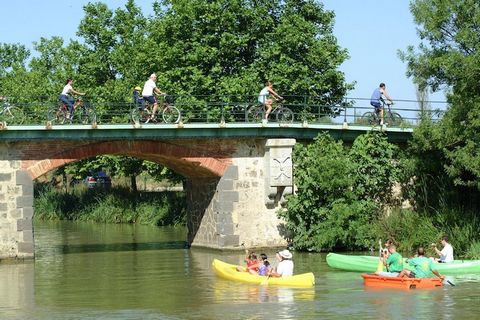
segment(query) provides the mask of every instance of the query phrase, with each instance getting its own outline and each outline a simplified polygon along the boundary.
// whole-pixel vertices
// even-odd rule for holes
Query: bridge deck
[[[317,124],[291,123],[287,124],[271,123],[264,124],[260,123],[228,123],[222,124],[188,123],[186,124],[144,124],[135,126],[131,124],[79,125],[54,125],[50,127],[39,125],[9,126],[0,131],[0,141],[59,140],[133,140],[187,139],[196,138],[202,139],[209,138],[219,139],[230,138],[279,138],[312,139],[317,136],[320,132],[327,131],[336,139],[341,139],[345,141],[353,141],[356,137],[369,131],[384,131],[391,142],[404,142],[408,140],[413,132],[413,128],[393,128],[376,126],[374,127],[368,126],[340,124]]]

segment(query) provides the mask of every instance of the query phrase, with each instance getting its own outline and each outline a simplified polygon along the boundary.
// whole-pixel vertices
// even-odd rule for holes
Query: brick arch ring
[[[33,180],[44,174],[57,168],[76,161],[100,155],[125,155],[147,160],[161,164],[188,178],[221,177],[232,162],[231,156],[234,150],[219,150],[218,147],[205,145],[197,148],[195,145],[183,146],[177,144],[158,141],[143,140],[139,141],[118,141],[96,142],[78,145],[78,141],[62,150],[58,151],[48,152],[48,150],[42,155],[37,154],[23,157],[22,164],[22,169],[26,170]]]

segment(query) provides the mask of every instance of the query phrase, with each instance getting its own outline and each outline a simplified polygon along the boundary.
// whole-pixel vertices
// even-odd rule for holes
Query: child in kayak
[[[246,268],[244,267],[239,266],[237,267],[237,271],[244,272],[248,272],[252,274],[257,274],[259,266],[260,266],[259,262],[255,253],[254,252],[250,253],[249,252],[247,248],[245,251],[246,255],[244,260],[246,263]]]
[[[267,256],[265,253],[261,253],[263,254],[260,254],[261,260],[259,264],[258,273],[258,275],[264,276],[267,275],[271,268],[270,265],[269,261],[267,260]]]

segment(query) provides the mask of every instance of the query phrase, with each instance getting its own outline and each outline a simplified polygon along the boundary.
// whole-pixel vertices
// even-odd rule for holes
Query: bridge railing
[[[289,108],[294,113],[293,122],[302,123],[337,124],[360,125],[372,125],[367,119],[373,110],[369,103],[369,99],[359,98],[327,99],[323,97],[303,95],[304,96],[286,96],[282,106]],[[183,123],[248,123],[248,110],[254,106],[258,106],[257,97],[248,96],[201,96],[180,95],[168,97],[169,102],[177,107],[181,112]],[[0,121],[3,126],[28,125],[48,125],[48,121],[52,119],[52,112],[56,112],[59,104],[56,100],[42,98],[32,99],[25,101],[11,97],[6,101],[0,101]],[[422,119],[428,118],[435,121],[441,118],[448,105],[445,101],[432,101],[422,102],[411,100],[395,100],[395,104],[391,106],[391,112],[399,115],[402,120],[395,123],[389,123],[389,127],[416,127]],[[93,120],[97,124],[125,124],[132,123],[131,111],[135,108],[134,104],[124,101],[114,102],[91,98],[85,99],[84,104],[97,115]],[[12,119],[7,107],[19,109],[23,114],[23,121],[19,122]],[[270,118],[271,123],[276,120],[273,113]]]

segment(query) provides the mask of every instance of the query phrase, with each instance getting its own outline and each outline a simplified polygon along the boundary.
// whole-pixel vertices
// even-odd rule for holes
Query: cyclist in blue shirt
[[[380,115],[380,125],[384,125],[384,113],[383,106],[380,101],[381,101],[383,96],[389,100],[393,103],[393,99],[387,94],[385,83],[380,83],[379,87],[374,90],[371,97],[370,104],[375,108],[375,112]]]

